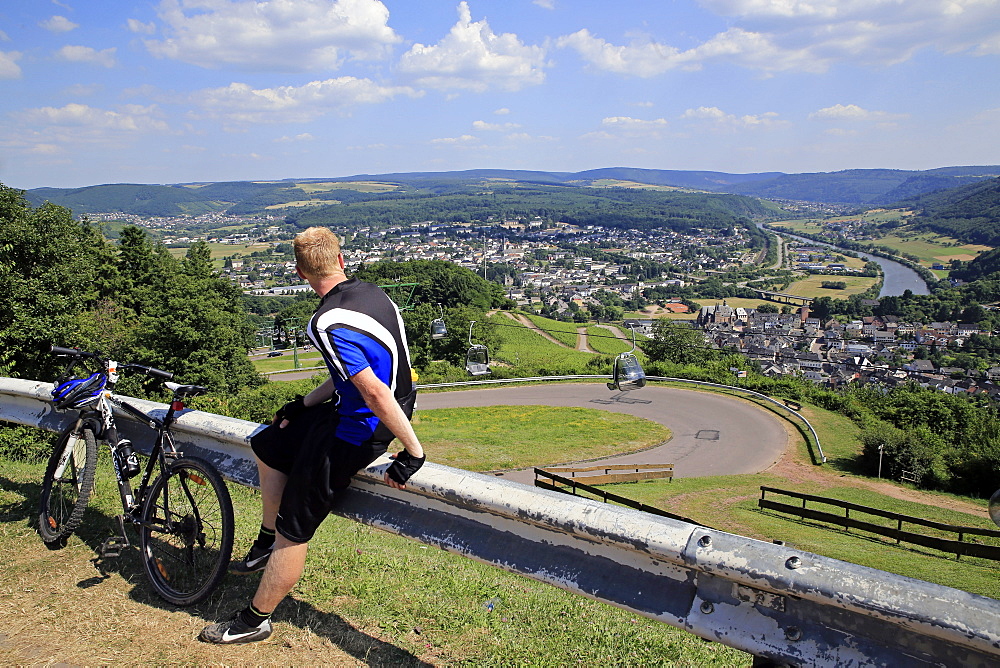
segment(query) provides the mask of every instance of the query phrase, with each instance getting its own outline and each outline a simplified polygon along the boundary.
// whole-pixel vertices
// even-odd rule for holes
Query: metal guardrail
[[[695,525],[429,463],[400,492],[380,481],[388,460],[383,458],[358,475],[338,511],[340,515],[642,614],[768,660],[805,665],[996,665],[1000,660],[1000,601],[977,595]],[[228,479],[255,486],[256,473],[246,441],[262,425],[191,411],[181,415],[175,429],[179,446],[208,456]],[[0,419],[58,431],[72,416],[52,412],[47,399],[51,383],[0,378]],[[141,436],[146,430],[123,415],[120,425],[140,447],[150,440]],[[164,405],[135,401],[139,407],[165,411]]]

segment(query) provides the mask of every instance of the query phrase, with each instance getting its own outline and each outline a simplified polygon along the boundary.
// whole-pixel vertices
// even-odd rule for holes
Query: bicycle
[[[67,370],[52,392],[54,406],[59,410],[79,410],[77,417],[60,435],[48,462],[41,490],[38,529],[43,541],[52,548],[60,548],[80,525],[93,488],[98,457],[98,441],[108,444],[124,513],[116,517],[119,533],[102,542],[99,553],[102,558],[118,557],[130,544],[124,527],[130,523],[138,533],[141,558],[146,575],[157,594],[170,603],[181,606],[192,605],[207,598],[223,578],[231,556],[234,536],[234,516],[231,498],[222,478],[211,464],[176,450],[171,428],[186,399],[206,392],[206,388],[169,382],[174,374],[151,367],[105,359],[98,354],[52,345],[51,353],[71,359]],[[163,419],[150,415],[115,396],[114,389],[121,371],[141,372],[161,380],[174,395]],[[156,441],[142,470],[129,440],[119,437],[113,409],[121,409],[156,431]],[[100,368],[86,378],[72,378],[74,368],[80,361]],[[134,494],[129,480],[142,472],[142,477]]]

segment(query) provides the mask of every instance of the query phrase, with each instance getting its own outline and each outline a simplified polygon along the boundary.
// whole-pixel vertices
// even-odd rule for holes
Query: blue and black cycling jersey
[[[333,400],[341,419],[336,432],[337,437],[354,444],[360,444],[370,439],[379,422],[366,405],[361,395],[350,380],[351,376],[370,367],[376,376],[390,388],[398,399],[409,394],[413,386],[404,326],[398,308],[378,286],[352,278],[338,284],[323,297],[307,328],[308,336],[323,356],[334,383],[335,392]]]

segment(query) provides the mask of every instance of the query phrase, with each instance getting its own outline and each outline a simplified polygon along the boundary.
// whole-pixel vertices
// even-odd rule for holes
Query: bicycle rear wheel
[[[61,547],[81,522],[93,488],[98,454],[95,436],[88,427],[76,432],[71,426],[58,439],[49,460],[43,480],[39,505],[38,530],[44,542],[51,547]]]
[[[140,534],[141,555],[147,577],[159,596],[173,604],[183,606],[194,604],[209,596],[225,574],[231,556],[234,536],[234,518],[231,498],[223,480],[210,464],[195,458],[182,458],[171,463],[166,471],[152,485],[143,505]]]

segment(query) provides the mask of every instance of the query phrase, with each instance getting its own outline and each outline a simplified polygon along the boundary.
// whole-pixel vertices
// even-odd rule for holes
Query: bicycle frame
[[[117,362],[107,360],[106,364],[108,375],[108,381],[95,406],[81,411],[74,431],[78,432],[84,424],[89,424],[97,439],[106,443],[109,447],[125,519],[135,526],[141,525],[139,514],[143,501],[147,495],[157,467],[160,474],[165,473],[167,468],[166,458],[176,458],[184,455],[175,449],[169,427],[176,419],[176,413],[184,408],[183,402],[176,399],[170,403],[163,420],[148,414],[131,404],[117,397],[114,392],[118,377]],[[119,408],[156,431],[156,437],[135,494],[129,478],[121,468],[120,443],[114,411]],[[62,462],[60,468],[65,466],[67,462]]]

